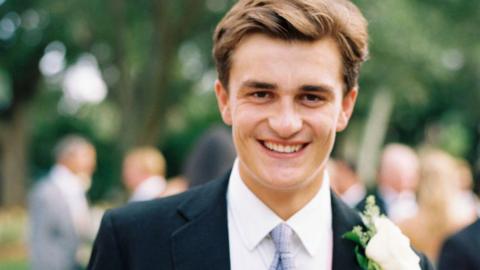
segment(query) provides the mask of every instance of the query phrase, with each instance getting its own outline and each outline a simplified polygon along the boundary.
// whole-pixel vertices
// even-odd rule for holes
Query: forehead
[[[95,156],[96,152],[94,147],[90,145],[86,145],[84,146],[79,148],[79,151],[78,151],[80,155],[93,156]]]
[[[304,41],[288,41],[270,37],[263,34],[251,34],[242,40],[235,50],[232,56],[232,67],[230,73],[230,77],[231,83],[235,84],[235,81],[244,81],[252,79],[257,79],[279,83],[283,85],[303,83],[320,83],[329,85],[333,87],[337,87],[342,84],[342,60],[340,51],[334,39],[329,37],[310,42]]]

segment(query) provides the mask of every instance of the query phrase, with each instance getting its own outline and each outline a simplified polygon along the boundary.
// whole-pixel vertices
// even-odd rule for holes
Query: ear
[[[358,93],[358,88],[354,87],[344,96],[341,102],[341,110],[338,118],[337,121],[336,131],[338,132],[342,131],[347,127],[348,123],[353,111]]]
[[[230,126],[232,123],[231,112],[230,108],[229,95],[227,90],[219,80],[217,79],[215,82],[215,92],[220,113],[224,123]]]

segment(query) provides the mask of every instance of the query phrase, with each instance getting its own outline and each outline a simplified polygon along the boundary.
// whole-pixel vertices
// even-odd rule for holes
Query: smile
[[[288,144],[290,145],[275,143],[263,141],[263,145],[268,149],[275,152],[282,153],[293,153],[297,152],[302,149],[304,145],[302,144]]]

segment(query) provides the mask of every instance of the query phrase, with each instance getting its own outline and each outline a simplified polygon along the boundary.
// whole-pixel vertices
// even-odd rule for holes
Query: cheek
[[[232,133],[235,146],[237,150],[246,144],[249,137],[253,137],[252,125],[250,121],[248,121],[248,118],[235,118],[233,122],[232,129]]]
[[[338,115],[334,113],[320,113],[316,114],[310,114],[305,118],[305,122],[312,127],[315,133],[315,136],[320,137],[325,137],[327,140],[336,133],[336,126]]]
[[[248,105],[244,105],[240,104],[240,105],[235,107],[235,109],[232,114],[232,129],[235,130],[235,133],[240,134],[252,133],[260,121],[261,123],[262,116],[262,112],[253,107]]]

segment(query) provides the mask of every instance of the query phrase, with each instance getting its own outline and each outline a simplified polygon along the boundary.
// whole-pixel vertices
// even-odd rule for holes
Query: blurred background
[[[220,122],[213,90],[216,74],[211,55],[211,37],[215,26],[234,0],[177,0],[163,1],[141,0],[134,1],[118,0],[95,1],[91,0],[0,0],[0,269],[28,269],[26,233],[27,224],[26,196],[35,181],[46,174],[53,163],[52,149],[62,136],[72,133],[80,134],[91,140],[97,150],[97,167],[88,196],[92,204],[117,202],[125,191],[121,181],[122,157],[127,150],[138,145],[152,145],[161,150],[167,162],[167,179],[181,174],[186,159],[199,135],[211,126]],[[387,142],[401,142],[415,148],[426,145],[438,147],[456,157],[466,159],[472,168],[478,167],[480,154],[480,1],[462,0],[381,0],[356,0],[370,23],[370,59],[364,66],[361,74],[359,99],[349,128],[338,136],[335,155],[355,162],[360,179],[368,184],[374,182],[380,150]]]

